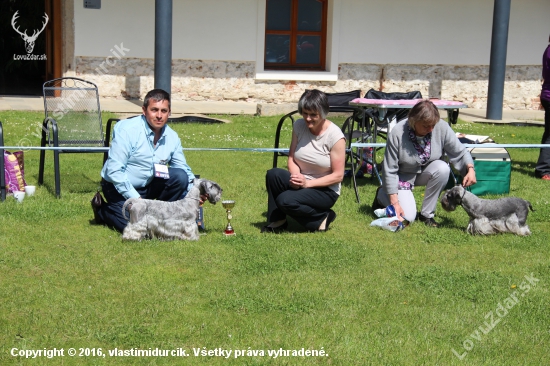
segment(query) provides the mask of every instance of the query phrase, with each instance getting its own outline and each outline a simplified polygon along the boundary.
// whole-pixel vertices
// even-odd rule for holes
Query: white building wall
[[[173,8],[174,13],[173,28],[173,57],[179,59],[225,60],[232,61],[254,61],[256,56],[257,0],[232,0],[228,1],[212,0],[175,0]]]
[[[82,1],[74,0],[75,57],[103,57],[112,56],[111,51],[114,45],[123,44],[125,48],[130,48],[129,56],[139,58],[152,58],[154,54],[154,1],[144,0],[120,0],[102,1],[101,9],[84,9]]]
[[[490,53],[494,0],[421,0],[329,0],[329,43],[327,49],[334,52],[327,56],[329,70],[312,77],[313,73],[263,72],[263,36],[265,0],[173,0],[173,49],[172,92],[174,97],[186,100],[244,100],[261,103],[295,102],[305,88],[316,87],[329,92],[360,89],[364,92],[371,88],[387,91],[420,90],[424,95],[463,101],[476,108],[485,107]],[[74,24],[76,74],[98,82],[102,96],[139,98],[154,85],[154,0],[117,0],[103,1],[101,10],[84,9],[81,0],[73,0],[75,8]],[[508,47],[504,108],[537,108],[540,89],[540,65],[542,53],[547,44],[550,0],[523,0],[512,2]],[[126,50],[123,59],[112,53],[122,44]]]
[[[508,44],[507,65],[541,65],[542,61],[542,55],[548,43],[548,37],[550,33],[550,1],[546,0],[523,0],[519,1],[511,1],[511,11]]]
[[[173,0],[173,59],[227,60],[250,61],[255,60],[256,51],[257,15],[257,0]],[[128,56],[138,58],[154,58],[155,0],[116,0],[102,1],[101,9],[84,9],[82,0],[75,0],[75,56],[105,57],[110,56],[113,45],[122,43],[129,49]]]
[[[473,0],[451,1],[426,0],[422,1],[398,0],[385,1],[381,0],[351,0],[343,2],[342,15],[346,22],[341,35],[341,62],[355,63],[398,64],[487,64],[491,39],[492,7],[493,0]]]
[[[494,0],[425,0],[421,1],[401,0],[338,0],[341,4],[340,17],[339,60],[346,63],[488,65],[490,60],[490,51]],[[258,17],[258,0],[174,0],[173,5],[173,59],[188,59],[244,61],[255,61]],[[100,10],[84,9],[81,0],[75,0],[75,56],[108,57],[114,44],[124,42],[124,46],[131,49],[132,58],[154,58],[154,0],[117,0],[103,1]],[[550,11],[550,0],[522,0],[512,2],[509,37],[507,63],[511,65],[531,65],[539,63],[548,38]]]
[[[422,1],[400,0],[349,0],[342,2],[342,18],[346,20],[341,30],[340,61],[351,63],[406,64],[489,65],[490,59],[494,0],[426,0]],[[550,12],[550,0],[522,0],[511,2],[507,65],[530,65],[539,64],[548,39]]]

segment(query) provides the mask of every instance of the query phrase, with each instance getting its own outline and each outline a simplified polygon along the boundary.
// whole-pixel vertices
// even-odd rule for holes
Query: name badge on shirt
[[[154,164],[154,177],[158,178],[169,179],[169,174],[168,167],[167,165],[159,164]]]

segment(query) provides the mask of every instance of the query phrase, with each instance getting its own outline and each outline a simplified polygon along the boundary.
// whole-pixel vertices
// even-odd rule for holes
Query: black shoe
[[[101,218],[98,212],[100,208],[105,202],[100,192],[98,191],[94,196],[91,201],[91,204],[94,215],[94,219],[95,223],[99,225],[104,224],[104,222]]]
[[[439,227],[439,224],[432,218],[428,218],[419,213],[419,221],[423,222],[426,226],[433,227]]]
[[[267,225],[262,227],[261,232],[262,233],[279,233],[287,229],[288,227],[288,221],[284,221],[286,222],[281,225],[276,227],[271,227]]]
[[[328,231],[330,225],[335,219],[337,215],[336,214],[332,209],[330,209],[326,220],[325,229],[323,230],[316,230],[318,231],[325,232],[323,231]]]
[[[381,188],[382,187],[378,187],[375,194],[374,200],[372,205],[372,209],[373,211],[377,209],[384,208],[386,208],[380,204],[377,198],[378,196],[379,191]]]

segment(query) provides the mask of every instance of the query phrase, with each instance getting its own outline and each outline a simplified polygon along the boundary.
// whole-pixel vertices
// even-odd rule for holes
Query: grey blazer
[[[469,152],[458,139],[456,135],[447,122],[441,120],[436,124],[432,133],[431,144],[431,155],[428,162],[425,166],[421,166],[420,158],[412,142],[409,137],[409,130],[407,118],[397,124],[388,135],[383,167],[383,185],[387,194],[394,194],[398,192],[398,181],[405,181],[413,185],[417,174],[421,173],[425,167],[431,162],[440,159],[446,153],[451,164],[464,175],[467,171],[467,164],[473,164],[473,160]]]

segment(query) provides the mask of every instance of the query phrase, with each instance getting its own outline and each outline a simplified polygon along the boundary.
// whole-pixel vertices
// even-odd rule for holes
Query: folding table
[[[371,125],[365,117],[366,113],[363,113],[363,121],[361,126],[362,132],[359,142],[350,144],[351,148],[357,148],[358,150],[363,147],[374,147],[372,158],[372,170],[380,185],[382,184],[381,178],[379,174],[376,162],[376,147],[382,147],[386,144],[377,144],[376,137],[377,139],[378,129],[382,126],[388,126],[390,121],[388,121],[387,114],[388,109],[410,109],[423,99],[404,100],[393,100],[375,99],[357,98],[348,103],[352,106],[366,109],[370,108],[379,111],[373,117],[374,123]],[[438,109],[443,109],[447,111],[449,124],[454,124],[457,122],[459,109],[468,107],[463,102],[434,99],[430,99]],[[359,197],[357,193],[357,184],[355,176],[355,168],[352,161],[352,173],[355,192],[359,204]],[[368,146],[363,143],[366,141],[370,142]]]

